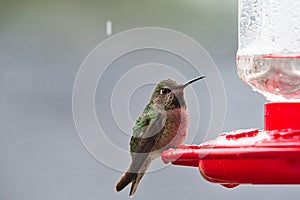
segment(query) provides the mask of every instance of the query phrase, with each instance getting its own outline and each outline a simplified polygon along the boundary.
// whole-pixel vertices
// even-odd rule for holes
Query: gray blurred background
[[[0,6],[0,162],[0,199],[16,200],[76,199],[128,199],[128,189],[118,195],[114,190],[114,185],[122,173],[104,166],[91,156],[80,142],[72,117],[72,89],[77,70],[85,57],[98,43],[106,39],[105,24],[108,19],[113,22],[113,34],[132,28],[150,26],[170,28],[189,35],[203,45],[218,66],[224,82],[227,96],[227,112],[223,131],[230,131],[234,129],[255,127],[263,129],[263,105],[265,99],[253,91],[238,78],[235,65],[235,54],[237,50],[237,0],[222,1],[218,0],[187,0],[183,1],[161,0],[102,1],[82,0],[38,1],[34,0],[22,1],[1,1]],[[134,199],[219,199],[299,199],[300,186],[259,186],[247,185],[229,189],[204,181],[196,168],[170,166],[162,170],[148,174],[142,181]],[[133,111],[133,117],[137,116],[142,109],[138,107]],[[127,145],[127,139],[120,145]],[[150,93],[154,88],[147,87]]]

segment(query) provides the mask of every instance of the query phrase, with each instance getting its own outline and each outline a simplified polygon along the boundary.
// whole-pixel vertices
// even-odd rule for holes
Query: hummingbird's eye
[[[171,89],[167,88],[163,88],[160,90],[160,94],[166,94],[171,92]]]

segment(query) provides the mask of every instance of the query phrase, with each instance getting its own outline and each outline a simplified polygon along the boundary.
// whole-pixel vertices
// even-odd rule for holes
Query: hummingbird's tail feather
[[[116,186],[116,191],[118,192],[124,189],[127,185],[133,181],[133,179],[135,179],[137,175],[136,173],[126,172],[120,179],[117,183]]]
[[[129,195],[132,196],[133,196],[137,189],[140,181],[142,178],[144,174],[145,173],[138,173],[136,177],[132,180],[132,183]]]
[[[116,186],[116,191],[118,192],[124,189],[128,184],[132,183],[130,191],[129,196],[133,196],[137,189],[138,185],[139,184],[147,169],[150,165],[152,160],[152,157],[147,157],[147,158],[144,163],[143,163],[141,168],[137,171],[136,172],[132,172],[132,168],[133,170],[135,167],[132,163],[131,166],[129,168],[120,179],[117,183]]]
[[[151,163],[153,159],[151,156],[149,157],[147,157],[147,158],[144,162],[141,168],[134,178],[132,179],[132,183],[129,195],[132,196],[133,196],[137,189],[140,182],[140,181],[146,172]]]

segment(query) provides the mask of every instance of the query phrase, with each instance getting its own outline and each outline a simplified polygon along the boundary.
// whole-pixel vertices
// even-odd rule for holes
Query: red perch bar
[[[233,187],[242,184],[300,184],[300,103],[265,103],[265,130],[250,129],[244,130],[237,130],[227,133],[222,133],[214,140],[203,143],[201,145],[183,146],[177,148],[164,151],[162,155],[162,160],[166,163],[170,162],[175,165],[191,166],[198,167],[201,174],[205,179],[211,182],[220,184],[226,187]]]

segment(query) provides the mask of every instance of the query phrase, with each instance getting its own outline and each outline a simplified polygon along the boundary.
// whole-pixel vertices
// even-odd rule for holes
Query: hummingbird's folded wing
[[[133,173],[137,173],[141,168],[144,162],[153,148],[158,138],[160,138],[161,135],[163,131],[164,118],[162,113],[157,113],[157,117],[156,118],[151,120],[151,121],[145,130],[141,135],[140,137],[136,137],[132,136],[131,141],[131,147],[134,142],[134,149],[130,148],[135,151],[132,152],[132,161],[131,170],[129,170]]]

